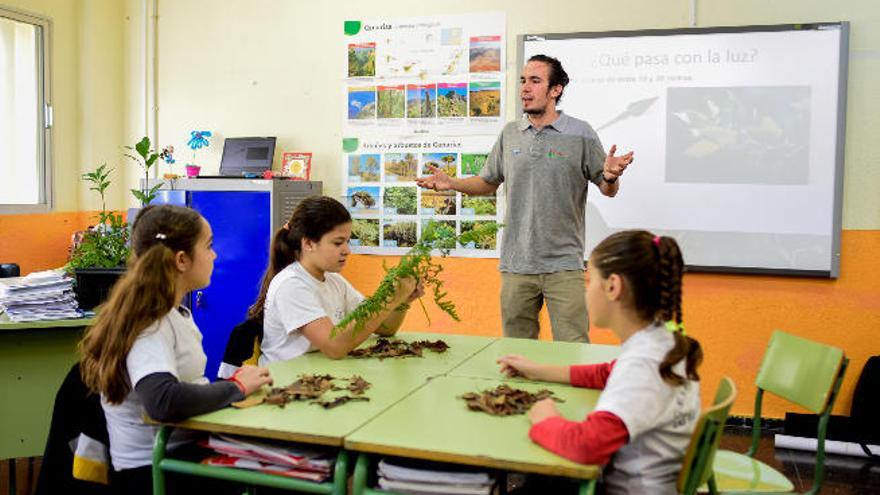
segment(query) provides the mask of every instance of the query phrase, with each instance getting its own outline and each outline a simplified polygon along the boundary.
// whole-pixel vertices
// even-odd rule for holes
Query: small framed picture
[[[310,172],[312,153],[296,152],[285,152],[283,156],[281,172],[282,176],[288,177],[293,180],[299,180],[308,181],[310,178]]]

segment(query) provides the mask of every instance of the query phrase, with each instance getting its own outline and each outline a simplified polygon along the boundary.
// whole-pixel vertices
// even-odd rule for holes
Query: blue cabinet
[[[321,194],[321,182],[263,181],[228,179],[176,180],[173,189],[161,189],[154,203],[185,205],[197,210],[211,225],[213,233],[213,245],[217,255],[210,285],[189,295],[187,299],[195,321],[203,335],[203,345],[207,356],[206,375],[209,379],[215,379],[232,328],[246,318],[247,310],[257,297],[263,274],[268,264],[270,239],[273,234],[289,217],[292,210],[301,199],[314,194]]]

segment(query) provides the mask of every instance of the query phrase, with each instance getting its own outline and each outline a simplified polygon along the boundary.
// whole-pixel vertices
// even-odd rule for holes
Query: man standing
[[[565,114],[556,107],[569,80],[558,59],[536,54],[528,60],[520,79],[520,96],[525,116],[507,124],[495,144],[479,176],[463,179],[450,177],[435,167],[431,168],[433,175],[416,180],[420,187],[441,191],[450,189],[474,196],[493,194],[504,181],[506,202],[505,225],[500,256],[500,269],[502,273],[501,312],[504,335],[508,337],[537,338],[539,331],[538,313],[546,299],[554,341],[588,342],[588,323],[584,277],[585,211],[588,183],[593,182],[605,196],[614,197],[619,189],[618,179],[633,159],[633,152],[615,157],[616,145],[606,155],[597,134],[589,124]]]

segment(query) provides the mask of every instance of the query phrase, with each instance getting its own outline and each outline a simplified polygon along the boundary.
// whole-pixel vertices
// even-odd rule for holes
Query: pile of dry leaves
[[[328,409],[338,406],[350,401],[369,401],[368,397],[362,397],[365,391],[372,385],[360,376],[354,375],[348,378],[336,378],[330,375],[318,375],[302,374],[298,380],[285,387],[273,388],[269,391],[268,395],[255,401],[237,403],[237,407],[247,407],[263,403],[284,407],[288,403],[294,401],[303,401],[308,400],[310,404],[316,404]],[[330,391],[344,391],[348,391],[351,395],[344,395],[328,400],[319,400],[324,393]],[[339,380],[347,382],[346,386],[338,386],[333,380]]]
[[[399,339],[390,340],[383,338],[379,338],[376,344],[366,348],[351,351],[348,355],[357,358],[367,358],[376,357],[380,359],[399,357],[423,357],[423,349],[427,349],[437,353],[443,353],[450,347],[442,340],[438,340],[433,342],[426,340],[409,343]]]
[[[506,416],[526,413],[533,404],[543,399],[550,398],[557,402],[564,402],[563,400],[553,396],[553,392],[545,389],[532,393],[518,389],[514,389],[506,385],[499,385],[495,390],[485,390],[479,394],[473,392],[465,394],[459,397],[465,400],[468,408],[474,411],[482,411],[494,416]]]

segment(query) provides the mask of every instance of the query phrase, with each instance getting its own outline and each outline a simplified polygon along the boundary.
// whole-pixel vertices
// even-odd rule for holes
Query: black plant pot
[[[126,270],[125,266],[115,268],[86,268],[74,270],[76,280],[75,291],[78,302],[81,310],[90,311],[105,301],[109,295],[111,289],[116,282]]]

